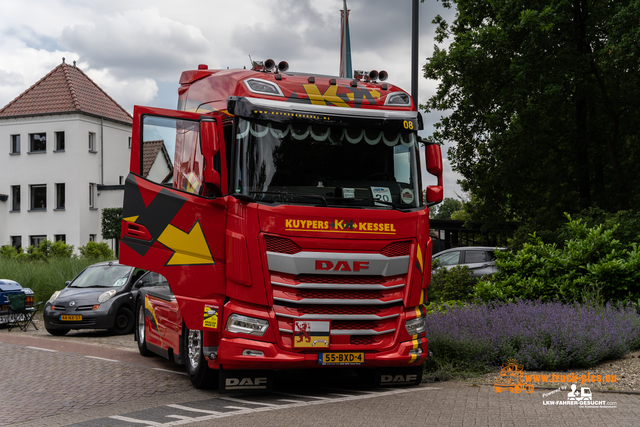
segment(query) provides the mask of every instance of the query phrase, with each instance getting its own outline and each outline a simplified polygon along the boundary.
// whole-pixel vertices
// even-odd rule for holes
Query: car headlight
[[[49,303],[53,304],[60,294],[62,292],[59,290],[53,293],[48,301]]]
[[[116,294],[116,290],[110,290],[105,292],[99,296],[98,301],[99,303],[103,303],[107,301],[113,297]]]
[[[405,326],[408,334],[412,336],[420,334],[426,331],[426,319],[425,315],[420,317],[409,320],[407,320]]]
[[[228,319],[225,329],[232,333],[241,333],[259,336],[263,336],[269,326],[268,322],[267,320],[250,317],[237,314],[232,314]]]

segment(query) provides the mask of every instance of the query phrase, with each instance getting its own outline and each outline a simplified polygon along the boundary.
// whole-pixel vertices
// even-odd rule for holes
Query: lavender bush
[[[557,302],[534,302],[519,300],[506,303],[472,304],[462,307],[451,307],[445,312],[434,311],[427,317],[427,336],[429,340],[429,348],[440,363],[432,363],[432,367],[453,361],[464,366],[498,367],[509,359],[515,359],[528,370],[561,370],[573,368],[588,368],[608,359],[619,358],[629,351],[640,348],[640,316],[634,307],[620,304],[616,305],[597,306],[585,304],[564,304]]]

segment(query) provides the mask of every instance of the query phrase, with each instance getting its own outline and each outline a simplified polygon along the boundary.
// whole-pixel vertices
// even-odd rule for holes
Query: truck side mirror
[[[426,192],[427,206],[432,206],[443,201],[443,169],[441,149],[439,145],[432,143],[428,143],[425,147],[426,160],[428,173],[437,177],[438,179],[438,186],[428,186]]]
[[[204,175],[205,186],[211,195],[217,195],[222,194],[221,189],[222,185],[220,172],[215,169],[213,160],[220,151],[220,134],[217,129],[218,124],[215,118],[208,116],[200,116],[201,128],[202,150],[204,156],[207,160]]]

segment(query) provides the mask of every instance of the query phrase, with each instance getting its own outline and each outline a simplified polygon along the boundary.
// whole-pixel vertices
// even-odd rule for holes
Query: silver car
[[[449,268],[456,265],[466,265],[476,279],[487,275],[491,275],[497,271],[495,264],[495,257],[494,253],[498,250],[506,250],[506,248],[484,247],[461,247],[444,250],[432,256],[432,261],[439,260],[442,267]]]

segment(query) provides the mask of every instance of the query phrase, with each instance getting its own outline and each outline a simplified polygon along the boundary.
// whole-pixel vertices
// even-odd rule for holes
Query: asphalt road
[[[322,371],[288,373],[279,377],[273,392],[264,394],[220,394],[215,391],[200,391],[192,387],[182,367],[157,357],[145,358],[139,355],[131,336],[115,337],[99,331],[73,332],[64,337],[52,337],[41,331],[9,332],[3,327],[0,332],[0,425],[35,426],[223,426],[389,426],[534,425],[538,426],[577,425],[638,426],[640,421],[640,395],[618,393],[594,393],[593,400],[607,402],[607,407],[566,406],[566,393],[535,389],[531,394],[496,393],[491,387],[455,382],[424,384],[416,387],[367,389],[355,385],[353,377],[346,375],[331,376]]]

